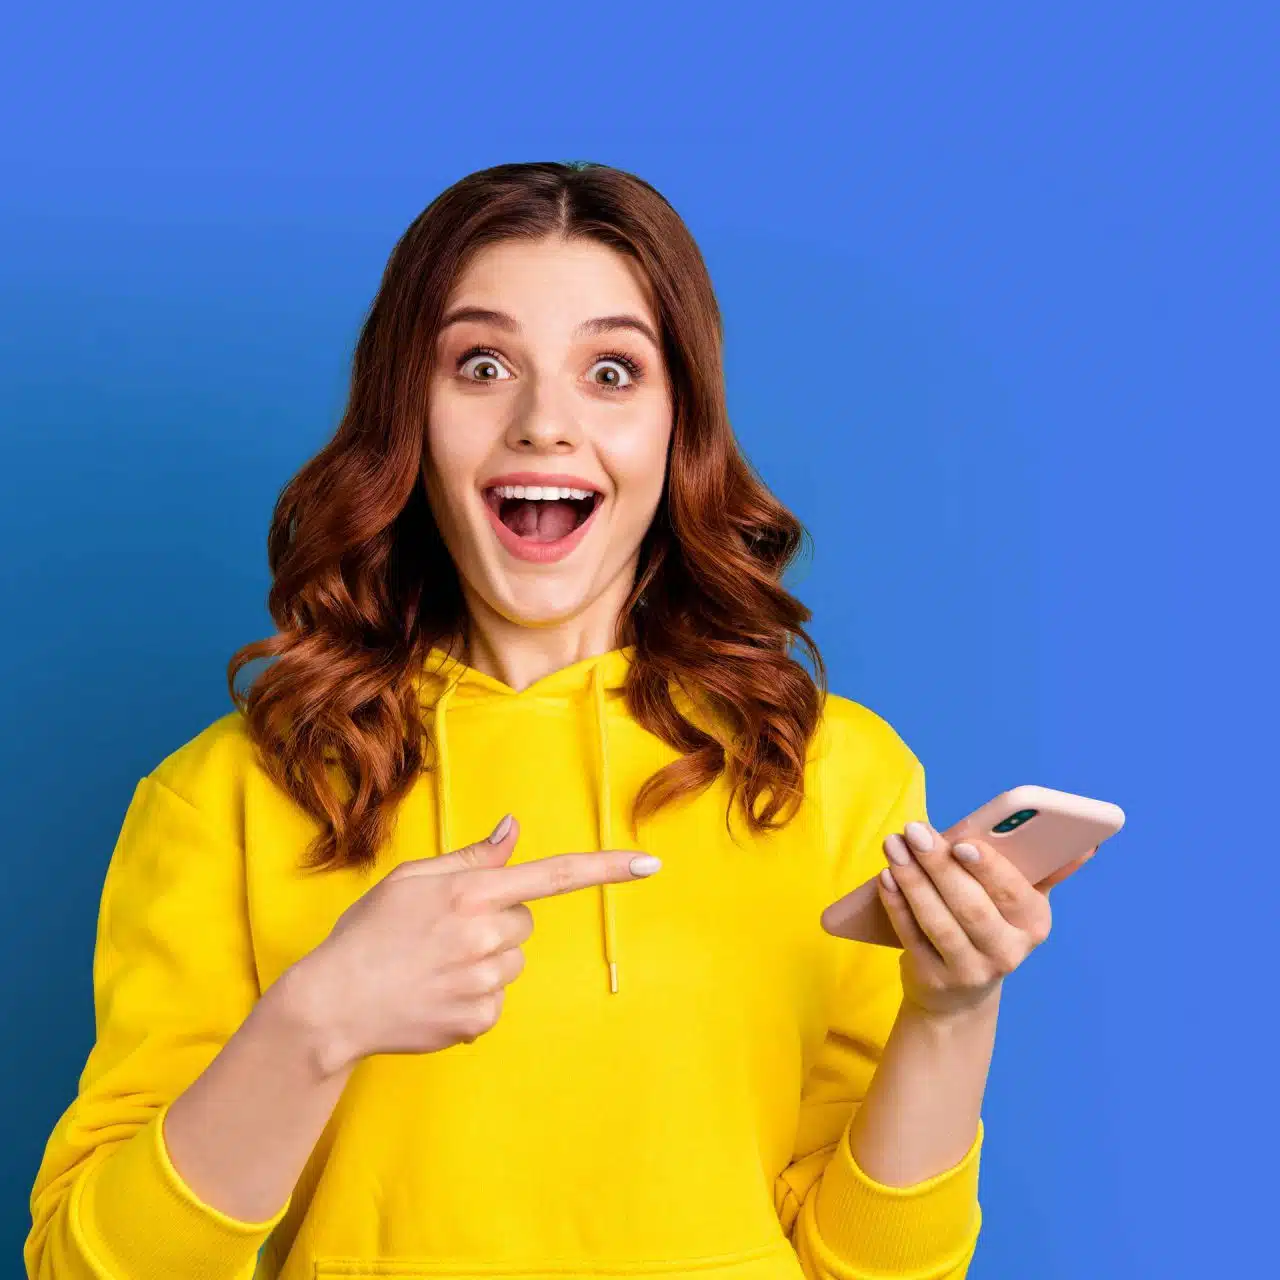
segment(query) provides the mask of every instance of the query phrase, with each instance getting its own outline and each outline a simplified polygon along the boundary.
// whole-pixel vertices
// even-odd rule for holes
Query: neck
[[[633,575],[623,574],[583,610],[565,620],[542,626],[524,626],[502,616],[464,586],[468,615],[468,632],[464,654],[467,664],[520,692],[536,681],[575,662],[600,655],[618,647],[621,611],[630,590]]]

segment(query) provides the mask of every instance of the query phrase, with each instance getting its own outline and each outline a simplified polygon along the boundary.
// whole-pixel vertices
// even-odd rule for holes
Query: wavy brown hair
[[[653,287],[674,396],[674,417],[666,480],[655,518],[642,543],[636,580],[620,619],[617,642],[636,648],[624,687],[628,708],[637,721],[682,755],[648,779],[634,802],[635,819],[726,774],[753,831],[787,823],[803,794],[804,763],[827,688],[822,659],[804,626],[811,612],[782,586],[781,577],[804,543],[805,530],[756,477],[738,448],[727,415],[722,359],[723,325],[708,271],[688,228],[662,194],[634,175],[601,164],[504,164],[471,174],[444,191],[414,220],[393,249],[355,347],[349,395],[337,432],[280,492],[268,533],[269,607],[278,634],[239,648],[228,663],[228,686],[271,777],[324,826],[305,857],[311,869],[373,865],[401,800],[427,765],[432,743],[414,683],[432,646],[466,642],[467,620],[456,568],[442,541],[422,484],[426,412],[439,324],[454,282],[477,250],[506,238],[587,237],[639,262]],[[260,657],[274,658],[243,695],[234,686],[239,668]],[[700,724],[678,711],[672,687],[685,693]],[[793,655],[797,645],[808,653],[813,674]]]

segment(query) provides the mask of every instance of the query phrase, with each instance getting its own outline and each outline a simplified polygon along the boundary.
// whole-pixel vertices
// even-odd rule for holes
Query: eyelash
[[[625,392],[632,389],[644,376],[643,367],[632,357],[623,352],[598,352],[594,364],[603,361],[611,361],[621,364],[627,371],[633,381],[624,386],[609,386],[605,384],[595,384],[601,389],[611,393]],[[478,355],[483,355],[499,361],[503,359],[499,353],[491,348],[480,346],[472,346],[458,358],[457,366],[459,370],[469,360]],[[483,381],[470,378],[469,381]]]

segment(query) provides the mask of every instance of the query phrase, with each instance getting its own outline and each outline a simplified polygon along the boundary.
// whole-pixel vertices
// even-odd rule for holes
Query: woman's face
[[[478,599],[510,622],[528,626],[551,626],[575,617],[612,588],[620,605],[633,583],[640,543],[653,518],[663,487],[673,407],[649,285],[634,261],[597,242],[551,238],[539,242],[505,241],[482,249],[461,275],[446,306],[430,390],[424,475],[430,504],[474,612]]]

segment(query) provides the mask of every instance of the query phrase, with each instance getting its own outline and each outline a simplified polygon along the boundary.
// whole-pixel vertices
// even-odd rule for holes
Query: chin
[[[501,590],[489,599],[492,606],[511,623],[530,628],[549,628],[566,623],[587,609],[593,597],[589,591],[566,584],[563,589],[556,590],[548,583],[530,590]]]

